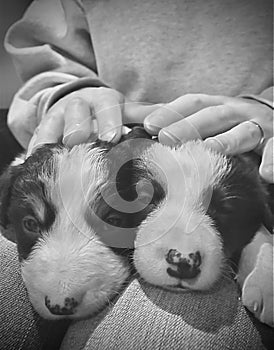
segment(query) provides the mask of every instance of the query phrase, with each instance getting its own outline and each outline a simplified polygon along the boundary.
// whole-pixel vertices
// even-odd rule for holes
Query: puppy
[[[101,227],[103,232],[105,223],[96,212],[100,202],[100,193],[109,181],[111,165],[105,154],[112,148],[106,144],[96,142],[77,146],[70,150],[60,145],[46,145],[40,148],[23,163],[16,166],[10,166],[1,178],[0,193],[0,214],[1,224],[8,238],[16,242],[18,250],[22,274],[30,299],[35,309],[42,317],[53,320],[63,318],[78,319],[87,317],[98,311],[112,297],[119,292],[129,274],[128,263],[124,257],[102,243],[96,232],[95,227]],[[115,223],[110,226],[113,234],[115,230]],[[108,212],[103,213],[107,216]]]
[[[134,261],[137,270],[145,280],[155,285],[175,291],[197,290],[202,291],[210,289],[219,278],[227,273],[239,263],[238,279],[243,289],[244,304],[263,322],[273,326],[273,237],[267,230],[255,238],[255,234],[263,223],[271,233],[273,225],[266,185],[261,180],[258,173],[258,166],[250,155],[227,157],[206,148],[201,141],[190,141],[177,148],[172,148],[156,143],[147,148],[134,163],[134,172],[135,182],[139,187],[140,200],[147,202],[146,214],[139,226],[135,242]],[[262,247],[264,252],[258,253]],[[256,274],[250,279],[251,273]]]
[[[1,222],[10,238],[17,242],[23,277],[32,303],[41,316],[51,319],[68,318],[74,319],[88,317],[98,310],[121,289],[130,272],[130,267],[120,251],[128,253],[135,241],[134,263],[140,275],[150,283],[176,291],[209,289],[227,268],[229,259],[240,260],[241,276],[244,291],[250,290],[249,284],[259,280],[265,283],[265,277],[258,279],[257,272],[250,277],[250,271],[254,272],[255,261],[250,258],[250,250],[257,251],[254,242],[272,242],[268,234],[252,239],[262,222],[270,229],[272,225],[267,204],[267,192],[260,180],[256,169],[251,162],[243,157],[226,157],[206,149],[201,142],[190,142],[178,148],[174,149],[152,142],[142,128],[136,128],[122,141],[128,141],[114,147],[99,142],[74,147],[71,151],[59,145],[45,146],[38,150],[21,165],[10,167],[1,179]],[[266,265],[262,253],[259,260],[260,264]],[[272,254],[268,245],[264,251]],[[269,301],[259,300],[260,306]]]

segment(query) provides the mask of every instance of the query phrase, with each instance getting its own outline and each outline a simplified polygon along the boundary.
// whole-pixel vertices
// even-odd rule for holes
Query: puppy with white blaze
[[[40,148],[23,163],[15,166],[10,166],[1,178],[1,224],[9,238],[17,243],[22,275],[25,284],[31,301],[34,307],[42,317],[49,319],[56,319],[65,318],[76,319],[88,317],[105,305],[113,295],[118,293],[129,274],[126,259],[102,243],[98,237],[94,228],[95,224],[101,219],[95,214],[100,201],[100,193],[108,181],[109,173],[109,166],[105,155],[107,148],[95,143],[76,146],[70,150],[58,145],[47,145]]]
[[[0,221],[5,236],[17,243],[23,278],[32,304],[41,316],[48,319],[70,318],[75,319],[86,318],[99,311],[111,298],[119,293],[130,274],[129,256],[134,245],[133,262],[141,277],[152,284],[177,292],[209,290],[221,276],[226,275],[234,268],[241,286],[243,304],[263,322],[273,326],[273,235],[271,235],[273,223],[268,187],[259,177],[257,159],[251,154],[228,157],[206,148],[202,141],[190,141],[177,148],[171,148],[153,141],[143,128],[136,127],[116,146],[99,141],[74,147],[70,150],[60,145],[45,145],[38,149],[21,164],[10,166],[0,179]],[[256,234],[263,224],[265,229]]]
[[[135,243],[134,262],[137,270],[144,279],[152,284],[175,291],[184,291],[188,290],[203,291],[210,289],[221,276],[228,276],[232,267],[239,266],[238,280],[243,290],[243,302],[261,321],[273,326],[273,238],[271,234],[273,225],[267,188],[260,178],[258,172],[258,166],[250,154],[228,157],[206,148],[202,141],[190,141],[177,148],[172,148],[156,143],[146,149],[134,164],[135,183],[138,184],[140,198],[147,198],[148,205],[146,215],[139,227]],[[262,229],[257,236],[256,233],[263,224],[268,229]],[[151,199],[153,190],[159,194]]]

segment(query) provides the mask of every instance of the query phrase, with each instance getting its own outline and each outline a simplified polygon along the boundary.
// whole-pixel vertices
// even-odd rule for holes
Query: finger
[[[261,164],[259,170],[261,177],[270,183],[274,183],[274,156],[273,151],[274,143],[274,139],[272,136],[267,142],[263,151],[262,159]]]
[[[216,137],[211,137],[205,140],[205,144],[209,147],[213,149],[222,153],[231,155],[236,154],[240,154],[255,149],[260,142],[262,135],[260,130],[256,125],[249,121],[244,121],[246,122],[241,123],[228,131],[215,136]]]
[[[153,104],[134,102],[126,101],[124,104],[123,119],[123,123],[128,125],[138,123],[142,124],[147,116],[158,109],[164,105],[165,104]]]
[[[98,136],[101,140],[114,143],[119,141],[122,133],[122,119],[123,99],[122,95],[117,92],[116,91],[104,88],[100,88],[96,91],[96,95],[94,97],[94,111],[98,126]]]
[[[36,130],[34,134],[33,139],[30,143],[29,152],[33,153],[33,151],[39,147],[44,144],[51,143],[57,143],[60,139],[62,137],[64,125],[64,121],[63,110],[59,108],[54,108],[49,110],[48,114],[43,118],[39,126]]]
[[[217,106],[211,106],[201,110],[196,113],[165,128],[160,131],[159,136],[160,142],[164,144],[173,145],[179,142],[185,142],[194,139],[204,139],[207,137],[212,136],[230,129],[234,126],[243,121],[247,118],[244,114],[239,114],[229,105],[219,105]]]
[[[144,123],[145,127],[149,132],[154,133],[158,133],[160,129],[164,128],[171,124],[175,123],[197,112],[210,106],[216,106],[224,103],[228,98],[221,96],[215,96],[199,94],[188,94],[180,97],[158,109],[152,113],[146,118]]]
[[[40,127],[37,127],[34,132],[32,137],[28,145],[28,147],[26,157],[29,157],[34,150],[35,150],[34,147],[37,137],[38,129]]]
[[[64,115],[64,133],[63,142],[66,146],[71,147],[77,144],[83,143],[87,141],[92,132],[92,120],[91,113],[89,105],[85,100],[78,97],[70,100],[66,105]]]

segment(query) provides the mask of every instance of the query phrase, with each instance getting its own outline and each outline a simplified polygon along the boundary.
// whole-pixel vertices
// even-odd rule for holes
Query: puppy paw
[[[254,268],[248,275],[244,281],[242,289],[242,301],[245,307],[258,319],[262,322],[274,328],[274,311],[273,307],[274,303],[273,282],[273,246],[270,244],[263,244],[260,250],[260,252]]]

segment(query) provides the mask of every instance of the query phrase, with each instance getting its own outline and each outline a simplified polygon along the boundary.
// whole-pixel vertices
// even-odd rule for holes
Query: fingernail
[[[268,175],[273,174],[273,169],[274,165],[273,164],[270,164],[266,165],[263,169],[263,170],[265,174],[270,174]]]
[[[272,164],[266,164],[268,165],[263,165],[260,169],[261,176],[267,181],[267,182],[272,183],[274,182],[274,165]]]
[[[159,135],[159,138],[161,143],[174,145],[181,144],[181,140],[177,137],[169,132],[163,129],[162,129]],[[164,141],[163,139],[164,136]]]
[[[67,134],[63,137],[62,143],[69,147],[73,146],[74,145],[82,143],[82,142],[86,141],[86,137],[87,137],[86,133],[78,129],[79,130],[74,130]]]
[[[259,308],[259,305],[256,301],[253,306],[253,311],[256,312],[257,312]]]
[[[161,127],[156,125],[155,124],[155,123],[148,121],[145,120],[144,122],[144,126],[147,131],[153,133],[157,134],[161,129]]]
[[[160,131],[160,128],[150,124],[146,123],[144,123],[144,126],[147,132],[151,133],[156,134]]]
[[[118,134],[114,131],[109,131],[111,132],[102,133],[104,134],[99,134],[99,139],[103,141],[110,142],[112,142],[115,138],[117,135]]]
[[[208,138],[204,140],[204,144],[208,147],[216,151],[221,152],[225,151],[226,148],[223,143],[218,140],[219,139],[213,138]]]
[[[131,130],[131,129],[125,126],[123,126],[122,129],[122,135],[124,135],[128,134]]]
[[[164,120],[164,116],[158,112],[153,112],[145,118],[144,122],[144,126],[146,130],[154,133],[158,133],[163,127],[164,125],[160,122]]]

